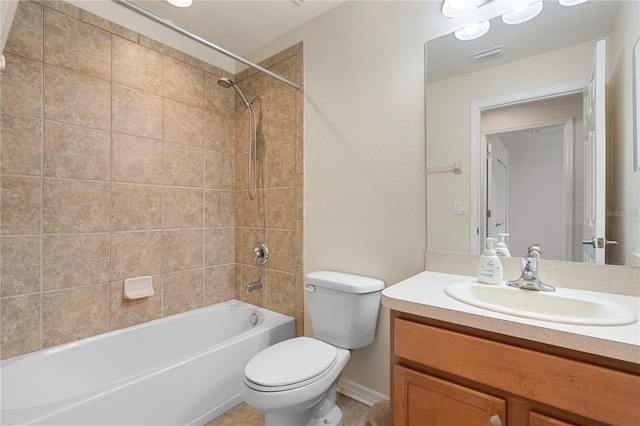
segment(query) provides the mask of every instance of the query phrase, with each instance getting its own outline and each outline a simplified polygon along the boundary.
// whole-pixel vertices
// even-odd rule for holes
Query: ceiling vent
[[[499,46],[493,47],[489,49],[469,54],[469,56],[472,62],[475,63],[481,62],[499,57],[503,55],[505,44]]]

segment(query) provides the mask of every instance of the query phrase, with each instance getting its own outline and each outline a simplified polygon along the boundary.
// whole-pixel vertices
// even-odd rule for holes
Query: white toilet
[[[266,426],[285,426],[340,425],[342,421],[341,411],[336,405],[336,389],[340,375],[350,356],[350,350],[367,346],[374,341],[377,319],[384,282],[377,279],[330,271],[317,271],[305,275],[305,289],[307,293],[309,311],[314,338],[302,337],[287,340],[267,348],[251,359],[245,369],[245,375],[241,385],[241,395],[246,403],[264,413]]]

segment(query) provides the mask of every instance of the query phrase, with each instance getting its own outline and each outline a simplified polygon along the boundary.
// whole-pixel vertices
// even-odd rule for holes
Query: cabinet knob
[[[502,426],[502,422],[499,416],[498,415],[494,415],[489,418],[489,422],[491,426]]]

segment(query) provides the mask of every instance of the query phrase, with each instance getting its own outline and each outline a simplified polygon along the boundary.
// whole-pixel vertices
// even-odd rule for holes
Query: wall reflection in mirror
[[[480,254],[485,237],[507,232],[511,256],[522,256],[530,244],[540,243],[545,259],[640,266],[640,171],[634,171],[633,154],[634,101],[633,88],[633,48],[640,36],[640,1],[590,1],[571,7],[560,6],[556,0],[545,0],[543,12],[525,24],[505,25],[499,17],[492,19],[490,30],[481,38],[462,42],[451,34],[427,42],[427,242],[428,250]],[[462,174],[452,166],[461,162]]]

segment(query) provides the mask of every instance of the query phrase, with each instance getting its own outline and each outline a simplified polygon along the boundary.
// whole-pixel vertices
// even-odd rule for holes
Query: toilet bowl
[[[271,346],[254,357],[247,366],[240,395],[249,405],[266,414],[266,424],[281,425],[311,425],[315,415],[318,425],[325,424],[326,410],[318,409],[325,405],[335,405],[335,392],[340,375],[350,356],[350,351],[342,348],[338,348],[308,337],[299,337]],[[339,425],[341,420],[336,418],[329,424]],[[328,392],[333,388],[333,396]]]
[[[319,271],[308,274],[305,278],[305,287],[309,300],[309,312],[315,338],[300,337],[281,342],[260,352],[247,364],[241,386],[241,395],[247,404],[265,413],[265,425],[289,426],[342,425],[342,414],[336,404],[337,385],[342,371],[350,357],[350,350],[363,347],[373,342],[383,282],[376,279],[329,271]]]

